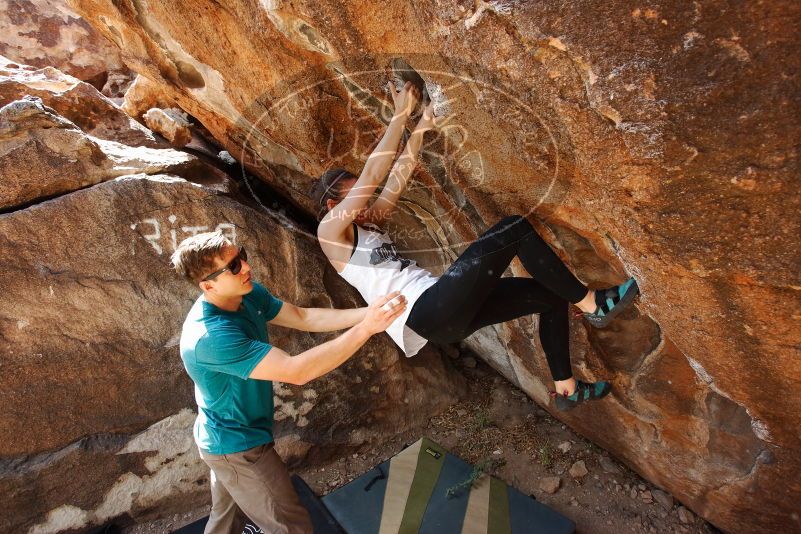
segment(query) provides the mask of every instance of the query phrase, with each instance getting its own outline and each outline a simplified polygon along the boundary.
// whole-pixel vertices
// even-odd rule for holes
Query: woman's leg
[[[534,313],[540,313],[539,336],[554,382],[554,395],[556,399],[556,405],[559,410],[568,410],[585,401],[602,398],[610,392],[611,386],[608,382],[602,381],[589,383],[577,380],[573,377],[570,359],[568,302],[554,294],[532,278],[502,278],[485,301],[484,305],[464,333],[466,337],[482,327],[510,320]]]
[[[550,247],[535,230],[528,220],[520,216],[511,216],[503,219],[489,231],[484,234],[480,239],[486,242],[485,246],[506,246],[511,245],[517,247],[517,255],[527,272],[543,286],[566,301],[574,304],[583,300],[588,294],[588,289],[579,281]]]
[[[451,343],[464,339],[464,333],[500,279],[506,269],[518,252],[518,242],[511,236],[505,241],[498,230],[506,226],[499,223],[470,245],[445,272],[432,287],[428,288],[418,299],[413,307],[406,324],[419,334],[429,340],[444,343]]]
[[[573,275],[524,218],[516,216],[505,218],[489,230],[468,248],[431,288],[417,300],[407,321],[407,325],[423,337],[432,341],[448,343],[461,340],[480,327],[534,313],[545,313],[541,320],[540,338],[555,380],[556,389],[562,396],[557,399],[559,409],[568,409],[583,401],[602,397],[609,392],[609,384],[605,382],[586,383],[573,380],[569,362],[567,302],[580,303],[592,295]],[[519,256],[526,270],[536,279],[536,286],[524,281],[528,292],[523,294],[521,282],[506,282],[501,276],[515,255]],[[490,299],[499,284],[503,284],[497,297]]]
[[[575,388],[570,361],[569,344],[569,325],[568,302],[551,292],[533,278],[501,278],[465,332],[465,337],[486,326],[511,320],[536,313],[540,314],[539,337],[553,378],[557,386],[556,391],[563,392],[567,388],[568,394],[572,394]]]
[[[592,326],[603,328],[633,301],[639,291],[636,281],[632,277],[621,285],[601,290],[590,291],[578,281],[554,252],[537,233],[525,218],[518,216],[511,216],[501,221],[507,223],[506,227],[499,230],[498,235],[503,236],[502,240],[506,240],[513,236],[520,240],[518,256],[527,272],[551,291],[569,302],[574,304],[585,312],[584,316]]]
[[[525,219],[519,216],[512,216],[503,219],[470,245],[439,279],[436,284],[427,290],[414,305],[407,324],[421,335],[434,341],[451,342],[458,340],[477,314],[514,257],[518,256],[526,269],[541,285],[568,302],[577,303],[587,297],[588,291],[573,275]]]

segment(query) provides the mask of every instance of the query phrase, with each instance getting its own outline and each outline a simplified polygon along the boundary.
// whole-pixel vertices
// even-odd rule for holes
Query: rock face
[[[314,240],[277,213],[240,203],[235,184],[225,175],[192,156],[172,150],[137,147],[93,136],[34,97],[7,103],[0,112],[3,182],[0,222],[0,365],[2,369],[0,436],[0,532],[37,532],[84,531],[112,520],[124,522],[195,508],[208,501],[208,470],[198,457],[190,435],[195,409],[191,383],[182,366],[177,348],[182,320],[200,291],[172,273],[167,260],[179,241],[191,234],[218,227],[252,252],[254,272],[280,298],[305,306],[358,306],[357,294],[329,270]],[[448,371],[448,361],[433,347],[414,360],[403,359],[387,336],[376,336],[342,368],[302,387],[276,384],[276,436],[288,463],[320,461],[426,421],[465,391],[459,375]],[[294,354],[335,335],[272,330],[274,343]],[[96,92],[85,92],[68,109],[80,116],[80,110],[102,109],[106,101]],[[37,190],[20,206],[19,194]],[[29,173],[5,174],[16,165]],[[48,101],[52,105],[65,95],[59,92]],[[0,94],[9,85],[0,80]],[[53,198],[39,202],[41,193]]]
[[[4,180],[0,184],[0,209],[6,210],[33,201],[72,191],[120,176],[138,172],[151,174],[162,172],[215,175],[219,172],[203,164],[195,157],[178,151],[140,147],[135,149],[123,144],[88,136],[70,121],[56,114],[55,110],[46,107],[38,97],[27,97],[0,107],[0,170]]]
[[[157,108],[152,108],[144,114],[143,118],[146,125],[152,130],[160,134],[174,147],[183,147],[191,141],[192,135],[189,122],[180,110],[173,108],[169,108],[165,110]]]
[[[151,508],[163,514],[194,499],[195,506],[203,502],[190,487],[209,473],[195,465],[179,467],[182,462],[198,462],[191,444],[191,419],[181,414],[188,408],[194,412],[192,390],[176,352],[182,319],[198,292],[191,284],[174,278],[166,262],[175,240],[207,228],[222,228],[255,253],[254,269],[279,297],[303,305],[334,306],[326,291],[324,266],[311,239],[301,238],[265,215],[175,176],[142,174],[123,177],[0,217],[4,300],[2,315],[4,375],[1,456],[6,460],[0,485],[6,498],[0,506],[6,531],[19,532],[47,520],[61,529],[99,524],[125,513],[135,518]],[[460,393],[435,350],[416,360],[404,361],[386,338],[374,338],[363,351],[341,369],[302,388],[276,384],[278,433],[293,444],[287,449],[306,453],[287,460],[320,459],[426,420]],[[131,449],[136,434],[155,425],[178,426],[181,441],[173,452],[163,450],[161,431],[151,429],[150,449]],[[325,336],[276,332],[273,342],[295,353],[323,341]],[[75,508],[86,521],[78,525],[66,525],[62,517]],[[354,293],[336,286],[341,304],[356,305]],[[164,482],[177,477],[182,483],[173,489]],[[307,282],[303,285],[291,284],[296,278]]]
[[[16,62],[41,68],[50,66],[82,80],[90,82],[99,90],[108,89],[103,92],[109,96],[119,96],[120,91],[130,80],[117,48],[63,2],[48,0],[0,0],[0,33],[3,37],[0,47],[0,54]]]
[[[0,154],[0,172],[4,176],[0,188],[0,208],[22,204],[32,199],[50,196],[59,192],[73,190],[100,181],[105,174],[102,162],[107,160],[97,144],[93,142],[71,122],[58,116],[54,110],[45,107],[40,98],[28,97],[0,108]],[[35,179],[43,177],[40,173],[31,172],[31,168],[44,164],[50,171],[53,160],[59,161],[57,167],[64,171],[47,177],[46,183],[37,183]]]
[[[801,397],[776,393],[795,391],[801,380],[799,361],[799,197],[797,193],[799,117],[798,4],[779,0],[743,5],[659,2],[640,7],[620,0],[605,3],[444,1],[361,3],[301,2],[232,2],[154,3],[70,0],[95,28],[118,44],[128,65],[158,84],[252,171],[311,214],[316,210],[306,194],[314,176],[334,164],[358,171],[387,119],[387,97],[381,90],[393,67],[407,63],[422,76],[438,113],[449,113],[449,126],[431,138],[398,222],[411,251],[435,247],[424,264],[436,271],[490,223],[512,213],[528,214],[584,281],[600,287],[636,275],[643,293],[639,306],[604,331],[591,331],[577,321],[571,334],[577,374],[614,380],[611,399],[560,417],[720,528],[733,532],[767,532],[801,524],[796,511],[801,492],[797,474],[801,469]],[[480,331],[469,342],[486,360],[541,403],[547,403],[548,374],[535,339],[536,317]]]
[[[161,86],[149,80],[145,76],[138,75],[133,82],[124,95],[124,99],[121,109],[131,117],[140,120],[147,111],[153,108],[167,108],[173,105],[172,101],[167,95]]]
[[[45,104],[73,123],[84,132],[98,138],[118,142],[132,146],[165,147],[164,143],[156,140],[152,132],[124,113],[111,101],[89,84],[50,67],[38,69],[28,65],[19,65],[0,55],[0,106],[30,96],[39,97]]]

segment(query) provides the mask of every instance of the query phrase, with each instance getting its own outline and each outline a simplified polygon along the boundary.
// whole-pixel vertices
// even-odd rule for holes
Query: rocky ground
[[[719,531],[684,507],[667,493],[653,486],[593,444],[567,428],[480,360],[470,356],[461,356],[457,363],[470,382],[470,394],[466,400],[454,404],[445,412],[432,418],[427,426],[392,438],[380,446],[367,450],[360,450],[323,467],[297,471],[320,496],[352,480],[423,436],[427,436],[470,463],[485,462],[494,475],[575,521],[578,533],[715,533]],[[126,534],[148,534],[167,532],[208,514],[208,506],[189,513],[127,528]]]

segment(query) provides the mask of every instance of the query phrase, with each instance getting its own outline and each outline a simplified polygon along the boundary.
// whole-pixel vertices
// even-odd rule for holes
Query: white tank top
[[[400,257],[394,244],[384,233],[354,225],[355,235],[354,251],[347,265],[339,274],[348,282],[357,289],[368,304],[380,297],[399,290],[407,300],[407,309],[389,327],[386,332],[408,357],[414,356],[428,342],[405,324],[414,304],[421,294],[438,280],[427,271],[417,266],[415,261]]]

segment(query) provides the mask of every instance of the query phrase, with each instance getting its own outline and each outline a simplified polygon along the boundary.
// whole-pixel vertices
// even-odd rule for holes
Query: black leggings
[[[421,336],[431,341],[443,343],[453,343],[464,339],[480,328],[535,313],[541,314],[539,336],[554,380],[565,380],[572,376],[569,352],[568,303],[577,303],[585,297],[588,288],[581,284],[537,233],[526,219],[520,216],[511,216],[503,219],[470,245],[437,281],[421,295],[414,305],[406,324]],[[515,255],[519,257],[525,269],[533,278],[501,277]]]

